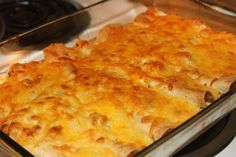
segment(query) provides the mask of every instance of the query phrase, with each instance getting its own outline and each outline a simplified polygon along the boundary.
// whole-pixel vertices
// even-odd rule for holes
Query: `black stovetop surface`
[[[235,137],[236,133],[236,124],[235,126],[236,118],[236,109],[215,124],[205,132],[192,142],[178,152],[172,157],[209,157],[214,156],[224,149],[232,140]]]

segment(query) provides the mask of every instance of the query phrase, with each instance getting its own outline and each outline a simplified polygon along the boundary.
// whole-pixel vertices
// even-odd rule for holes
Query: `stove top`
[[[3,40],[14,35],[24,32],[30,29],[34,28],[43,24],[54,20],[81,9],[83,7],[79,4],[74,1],[70,0],[51,0],[47,1],[43,0],[1,0],[0,3],[0,40]]]
[[[195,140],[189,144],[181,150],[176,154],[175,153],[174,157],[196,157],[200,156],[202,157],[213,156],[217,155],[229,145],[234,138],[234,137],[236,133],[236,125],[232,125],[236,120],[236,109],[229,114],[223,118],[206,131]]]

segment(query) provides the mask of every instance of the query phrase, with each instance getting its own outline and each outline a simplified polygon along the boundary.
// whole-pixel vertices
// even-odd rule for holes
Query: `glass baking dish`
[[[9,67],[13,64],[18,62],[22,63],[37,60],[43,59],[42,48],[53,42],[62,42],[69,46],[73,44],[74,39],[78,37],[85,39],[92,39],[101,28],[110,23],[115,23],[124,24],[129,22],[146,9],[146,5],[153,5],[165,13],[170,14],[179,14],[187,18],[192,18],[199,19],[217,29],[228,31],[236,34],[235,24],[236,26],[236,21],[234,17],[221,12],[217,12],[210,8],[201,4],[197,1],[185,0],[181,1],[181,3],[177,0],[145,0],[137,2],[138,1],[124,0],[104,0],[93,4],[84,8],[84,9],[51,22],[24,33],[15,36],[0,43],[0,72],[2,76],[6,75]],[[149,146],[147,147],[136,155],[138,157],[144,156],[151,157],[159,156],[163,157],[172,155],[193,140],[229,112],[236,108],[236,89],[232,89],[227,93],[223,95],[217,100],[204,109],[196,115]],[[32,156],[32,155],[6,135],[0,132],[0,149],[11,156]],[[52,30],[57,30],[52,33],[65,30],[71,30],[68,36],[64,38],[47,40]]]

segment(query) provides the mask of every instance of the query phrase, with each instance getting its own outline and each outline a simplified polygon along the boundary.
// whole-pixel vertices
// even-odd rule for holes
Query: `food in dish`
[[[75,47],[67,47],[62,44],[52,44],[44,50],[45,60],[21,64],[16,64],[12,66],[7,79],[0,86],[0,129],[28,150],[37,157],[69,157],[88,156],[131,157],[139,151],[198,113],[201,109],[229,90],[235,83],[236,66],[234,62],[236,58],[236,37],[229,33],[215,31],[197,20],[189,20],[173,15],[162,15],[156,8],[151,7],[141,14],[132,22],[125,25],[115,24],[106,26],[98,33],[97,37],[89,41],[77,40]]]

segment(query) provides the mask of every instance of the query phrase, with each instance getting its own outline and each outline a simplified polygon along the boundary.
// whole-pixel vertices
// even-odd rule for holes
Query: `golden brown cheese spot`
[[[40,79],[40,76],[37,77],[37,78],[33,80],[31,79],[25,79],[20,82],[26,87],[29,88],[33,86],[35,84],[39,83]]]
[[[48,134],[48,135],[52,137],[59,136],[62,132],[62,128],[63,130],[62,126],[54,126],[50,128],[49,127]]]
[[[65,144],[63,145],[59,145],[61,146],[55,145],[53,145],[53,148],[63,152],[66,152],[71,151],[71,147]]]
[[[38,125],[36,125],[31,128],[24,128],[23,131],[26,135],[27,136],[34,136],[34,135],[37,131],[41,129],[42,128]]]
[[[97,125],[106,125],[108,123],[108,119],[105,115],[101,115],[101,114],[94,112],[96,113],[91,113],[89,116],[91,119],[92,124],[96,126]]]

